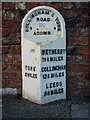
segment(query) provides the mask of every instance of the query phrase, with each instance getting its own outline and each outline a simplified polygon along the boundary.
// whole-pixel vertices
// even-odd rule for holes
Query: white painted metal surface
[[[22,24],[22,69],[23,89],[23,97],[32,101],[33,102],[40,104],[43,104],[51,102],[57,100],[66,98],[66,38],[65,23],[63,18],[58,11],[51,7],[43,6],[39,6],[29,11],[24,18]]]

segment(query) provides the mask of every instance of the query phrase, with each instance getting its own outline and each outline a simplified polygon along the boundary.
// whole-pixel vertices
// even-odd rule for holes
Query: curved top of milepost
[[[40,6],[32,8],[29,12],[28,10],[28,12],[23,19],[22,22],[23,23],[30,13],[31,13],[36,10],[44,8],[50,10],[54,12],[60,17],[63,22],[63,26],[65,26],[65,22],[63,16],[59,13],[61,12],[59,12],[55,9],[53,7],[45,6]]]
[[[43,45],[52,41],[57,40],[63,40],[64,42],[66,34],[65,29],[65,22],[63,16],[55,9],[51,7],[47,6],[39,6],[37,7],[36,7],[32,9],[27,13],[23,19],[22,23],[22,27],[21,31],[22,30],[21,34],[22,38],[27,39],[35,43],[39,42],[40,43]],[[64,36],[64,40],[63,38]]]

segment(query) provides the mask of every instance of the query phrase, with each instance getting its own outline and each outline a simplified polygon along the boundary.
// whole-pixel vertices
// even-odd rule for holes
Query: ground
[[[20,96],[14,96],[10,95],[8,96],[6,95],[2,97],[2,117],[3,119],[1,120],[4,120],[4,118],[13,118],[11,119],[16,118],[88,118],[90,119],[89,113],[90,99],[89,97],[75,97],[69,98],[65,100],[61,100],[49,103],[50,104],[40,105],[30,102],[29,100],[24,99]]]

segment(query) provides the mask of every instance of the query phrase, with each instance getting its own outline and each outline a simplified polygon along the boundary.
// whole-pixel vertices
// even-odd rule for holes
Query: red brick
[[[21,47],[19,46],[11,46],[11,53],[21,53]]]
[[[2,79],[2,71],[0,71],[0,79]],[[1,84],[1,80],[0,82]]]
[[[78,27],[80,28],[83,27],[88,27],[88,20],[75,20],[71,19],[73,20],[66,20],[66,27],[76,27],[74,28]]]
[[[21,64],[8,64],[8,65],[9,70],[13,71],[12,70],[16,71],[21,70]]]
[[[5,37],[7,38],[2,38],[2,45],[16,45],[20,44],[20,38],[14,38],[16,37],[10,38],[12,37]]]
[[[0,71],[5,70],[7,66],[6,64],[0,64]]]
[[[90,49],[87,47],[83,48],[85,47],[81,48],[80,49],[80,54],[85,55],[90,55],[90,50],[89,52]]]
[[[67,64],[67,70],[70,71],[76,71],[76,65],[74,64]]]
[[[2,55],[0,53],[0,62],[2,62]]]
[[[78,55],[79,53],[79,48],[75,46],[76,47],[67,47],[67,55]]]
[[[76,37],[80,35],[80,30],[78,29],[68,29],[67,32],[67,36]]]
[[[17,28],[19,25],[20,21],[18,20],[2,20],[2,27],[5,28]]]
[[[11,10],[6,12],[8,13],[6,14],[9,14],[9,18],[14,19],[21,19],[20,12],[17,10]]]
[[[0,36],[0,46],[3,46],[2,45],[2,38]],[[2,51],[1,47],[0,47],[0,51]]]
[[[79,71],[83,72],[87,72],[90,71],[89,67],[90,69],[90,66],[89,65],[79,64]]]
[[[4,4],[4,9],[8,10],[13,9],[15,9],[14,2],[7,2],[5,3]]]
[[[83,37],[87,37],[90,36],[90,32],[86,32],[82,34]]]
[[[21,56],[19,55],[13,55],[13,62],[18,63],[16,62],[21,62]]]
[[[16,79],[16,73],[14,72],[2,72],[2,78],[5,79]]]
[[[73,88],[74,87],[74,83],[72,82],[68,82],[67,85],[67,90],[69,88]]]
[[[79,73],[75,72],[67,72],[67,80],[71,80],[69,81],[76,80],[83,80],[83,76],[84,78],[83,73],[79,72],[77,72]]]
[[[72,9],[73,5],[73,3],[68,2],[64,2],[63,4],[63,8],[66,9]]]
[[[77,90],[79,89],[75,89],[73,90],[69,89],[67,92],[68,97],[69,96],[73,96],[73,97],[77,96],[81,97],[79,96],[85,96],[83,92],[85,92],[81,89]]]
[[[2,8],[2,2],[0,2],[0,11]]]
[[[50,2],[39,2],[39,6],[49,6],[50,4]]]
[[[35,7],[37,7],[37,2],[27,2],[27,9],[31,9]]]
[[[71,61],[71,57],[66,57],[66,61],[69,62]]]
[[[9,82],[8,86],[11,87],[15,87],[15,80],[9,80]]]
[[[0,28],[0,37],[2,37],[2,30]]]
[[[22,78],[22,73],[17,72],[19,73],[17,73],[17,77],[20,81]]]
[[[6,80],[2,80],[2,88],[7,86],[8,85]]]
[[[75,62],[82,62],[83,61],[83,57],[81,56],[72,56],[72,60]]]
[[[88,9],[88,2],[76,2],[74,3],[75,7],[74,5],[74,10],[76,10],[81,9],[79,10],[83,9],[84,10]]]
[[[85,74],[85,80],[90,80],[90,73],[89,72]]]
[[[21,87],[22,85],[22,80],[16,80],[15,83],[16,88],[17,87]]]
[[[64,18],[72,18],[77,17],[78,13],[76,11],[72,11],[68,10],[70,11],[61,11],[62,14]]]
[[[80,10],[80,17],[83,18],[88,18],[88,10]]]
[[[62,5],[60,4],[62,3],[54,3],[50,5],[52,7],[58,10],[61,10]]]
[[[76,85],[77,88],[90,88],[90,82],[77,82]]]
[[[87,97],[88,95],[90,98],[90,90],[88,89],[84,89],[83,93],[85,94],[83,95]]]
[[[3,55],[3,62],[12,62],[12,55]]]
[[[82,28],[80,29],[81,33],[79,34],[83,37],[81,38],[85,37],[89,37],[87,36],[90,35],[89,33],[90,33],[88,30],[88,26],[87,28]]]
[[[6,37],[10,35],[10,29],[2,29],[2,37]]]
[[[6,11],[2,11],[2,19],[8,19],[7,13],[4,12]]]
[[[88,42],[88,38],[80,38],[76,39],[76,44],[79,45],[88,45],[89,43]]]
[[[2,27],[2,22],[0,18],[0,27]]]
[[[90,56],[85,56],[85,62],[88,62],[89,64],[90,60]]]
[[[2,47],[2,53],[5,54],[9,53],[9,47]]]
[[[0,21],[2,18],[2,11],[0,11]]]
[[[4,70],[8,67],[7,66],[6,64],[2,64],[2,70]]]
[[[18,93],[17,94],[21,95],[22,93],[22,88],[18,88]]]
[[[21,35],[19,30],[17,29],[13,29],[11,33],[11,36],[14,37],[20,37]]]

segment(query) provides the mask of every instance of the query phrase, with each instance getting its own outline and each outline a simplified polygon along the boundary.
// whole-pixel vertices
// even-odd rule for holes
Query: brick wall
[[[2,33],[2,84],[3,88],[17,88],[18,90],[18,94],[21,94],[22,90],[22,84],[21,65],[21,26],[22,20],[27,12],[34,7],[43,5],[50,6],[58,10],[62,15],[65,19],[66,25],[66,32],[67,39],[66,37],[67,43],[67,96],[90,96],[90,84],[89,80],[90,76],[90,69],[89,69],[90,65],[88,65],[88,62],[90,62],[90,53],[88,47],[89,44],[88,39],[88,34],[89,36],[88,29],[88,11],[89,3],[75,3],[77,2],[69,3],[51,3],[47,2],[43,3],[39,2],[20,3],[14,2],[4,2],[6,3],[2,3],[2,28],[3,26]],[[0,54],[0,61],[1,59],[1,52]],[[0,67],[1,69],[1,64]],[[1,6],[1,2],[0,4]]]

